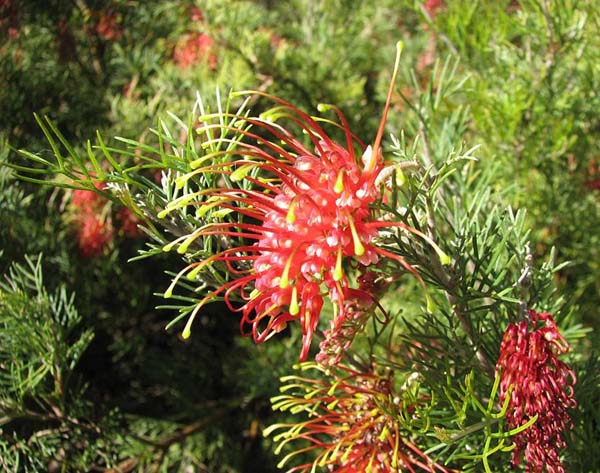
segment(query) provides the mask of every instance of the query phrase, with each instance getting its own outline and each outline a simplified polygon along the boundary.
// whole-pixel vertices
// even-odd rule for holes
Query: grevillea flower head
[[[398,422],[399,398],[394,390],[392,374],[377,374],[372,370],[362,373],[339,363],[324,379],[304,376],[287,376],[281,379],[285,384],[280,388],[282,394],[271,399],[273,409],[307,414],[308,419],[298,423],[277,424],[265,429],[264,434],[269,435],[277,431],[274,440],[279,443],[276,453],[291,445],[301,445],[289,454],[277,465],[281,468],[299,453],[316,452],[315,461],[290,468],[288,472],[313,472],[318,467],[325,467],[330,471],[353,473],[363,472],[384,473],[395,471],[407,471],[448,472],[444,467],[434,462],[411,441],[403,436]],[[323,372],[324,368],[312,363],[302,363],[301,370],[316,369]]]
[[[551,315],[530,310],[528,320],[509,324],[503,338],[496,369],[500,374],[500,401],[504,402],[507,396],[510,396],[506,418],[508,428],[515,428],[523,425],[536,416],[537,420],[529,427],[514,437],[515,449],[513,455],[513,463],[516,467],[521,461],[521,455],[525,457],[527,472],[540,473],[565,473],[558,452],[566,446],[562,433],[573,426],[567,410],[576,406],[573,390],[576,379],[575,374],[557,356],[569,351],[569,345],[559,331]]]
[[[202,305],[221,296],[232,310],[242,312],[241,326],[243,333],[249,327],[255,341],[262,342],[284,329],[289,322],[300,322],[303,339],[300,359],[306,359],[325,299],[333,303],[334,318],[344,317],[347,297],[356,298],[359,289],[352,288],[344,268],[350,261],[365,266],[373,265],[382,257],[393,258],[418,277],[416,271],[400,257],[376,245],[379,228],[395,226],[427,237],[402,223],[377,220],[372,206],[382,197],[376,180],[384,167],[380,146],[399,62],[400,47],[379,130],[372,146],[366,146],[350,130],[342,113],[334,106],[320,107],[335,109],[341,124],[309,116],[284,100],[259,92],[253,92],[277,102],[277,106],[259,118],[220,113],[221,123],[199,129],[207,135],[206,146],[217,143],[221,149],[192,163],[197,169],[178,178],[178,185],[183,186],[191,177],[208,173],[224,175],[230,185],[201,190],[171,203],[160,216],[186,205],[199,205],[197,215],[211,215],[212,211],[236,215],[231,221],[210,223],[169,244],[166,250],[180,244],[178,251],[183,252],[199,237],[234,237],[249,244],[235,244],[198,262],[194,262],[179,273],[165,294],[170,295],[177,280],[185,274],[192,280],[206,267],[217,262],[225,264],[232,278],[207,295],[194,309],[183,332],[184,337],[189,336],[191,323]],[[343,145],[330,138],[321,127],[323,120],[340,128],[346,137]],[[284,119],[299,127],[310,139],[311,147],[307,146],[279,122]],[[224,162],[203,166],[207,159],[220,159]],[[233,296],[244,303],[240,308],[231,303]],[[222,125],[223,118],[235,120],[231,126]],[[235,132],[235,138],[227,138],[225,132]],[[363,291],[361,298],[373,298]],[[194,201],[198,196],[206,199]]]

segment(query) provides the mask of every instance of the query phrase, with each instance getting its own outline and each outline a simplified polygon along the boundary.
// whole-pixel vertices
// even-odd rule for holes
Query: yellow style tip
[[[334,186],[334,191],[338,194],[342,193],[344,189],[344,179],[343,181],[344,175],[344,169],[340,169]]]
[[[442,251],[439,255],[440,261],[442,265],[447,265],[451,264],[452,260],[450,256],[443,252]]]
[[[286,223],[291,224],[295,223],[296,219],[295,213],[293,207],[290,207],[287,213],[286,218]]]
[[[298,300],[297,289],[295,285],[292,291],[292,295],[289,310],[290,315],[294,316],[298,314],[300,311]]]

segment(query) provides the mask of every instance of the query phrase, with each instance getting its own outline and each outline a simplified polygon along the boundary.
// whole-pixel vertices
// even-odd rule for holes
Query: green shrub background
[[[387,129],[415,136],[420,92],[436,87],[433,70],[447,64],[460,79],[460,87],[440,104],[430,124],[437,151],[444,156],[460,135],[469,146],[476,145],[482,172],[489,173],[489,190],[507,206],[526,209],[534,261],[545,261],[552,253],[557,263],[570,262],[553,276],[564,313],[585,327],[598,330],[600,298],[600,120],[600,15],[595,0],[450,1],[433,11],[431,2],[386,0],[184,1],[4,0],[0,8],[0,160],[23,166],[18,149],[44,153],[50,148],[33,114],[50,117],[69,141],[81,147],[99,131],[104,138],[120,136],[144,142],[152,137],[148,131],[170,112],[185,118],[199,95],[208,97],[244,89],[266,90],[313,114],[320,102],[339,105],[358,137],[373,138],[382,112],[396,41],[404,40],[405,50]],[[0,284],[0,467],[10,471],[178,471],[249,472],[278,470],[271,440],[262,438],[261,429],[275,421],[268,398],[277,393],[278,379],[295,364],[297,340],[285,339],[259,346],[240,336],[237,319],[218,304],[209,305],[189,342],[163,329],[174,314],[154,308],[162,302],[155,294],[169,285],[174,255],[131,262],[146,240],[119,235],[104,253],[91,259],[80,255],[67,209],[71,191],[39,186],[19,179],[13,168],[0,167],[0,270],[7,276]],[[575,363],[580,376],[576,424],[567,453],[568,471],[599,471],[600,411],[598,396],[597,331],[590,331],[579,342]],[[196,33],[210,36],[213,45],[186,68],[177,63],[177,54]],[[447,117],[456,117],[457,127],[440,126]]]

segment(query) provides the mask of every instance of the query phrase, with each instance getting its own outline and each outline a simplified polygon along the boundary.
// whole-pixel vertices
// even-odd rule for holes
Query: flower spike
[[[556,356],[569,351],[569,345],[559,331],[550,313],[540,313],[530,310],[528,320],[509,324],[503,337],[496,369],[500,376],[500,402],[508,405],[506,417],[508,427],[517,432],[514,440],[513,465],[518,466],[524,453],[527,471],[564,473],[565,469],[561,463],[559,451],[567,446],[563,437],[564,431],[573,428],[573,423],[566,409],[576,407],[576,402],[573,396],[573,387],[576,381],[575,373]]]

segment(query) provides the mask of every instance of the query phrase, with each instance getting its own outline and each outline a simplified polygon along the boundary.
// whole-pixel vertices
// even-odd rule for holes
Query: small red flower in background
[[[78,221],[77,238],[77,244],[83,257],[95,257],[101,255],[106,247],[113,241],[114,235],[114,231],[110,220],[104,220],[99,217],[92,214],[83,214]]]
[[[591,161],[588,167],[587,172],[587,176],[588,178],[584,185],[587,189],[594,190],[600,190],[600,165],[597,159]]]
[[[118,16],[116,12],[98,12],[99,19],[95,29],[96,34],[100,37],[107,41],[115,41],[119,39],[123,34],[123,30],[119,26]]]
[[[102,254],[107,247],[113,242],[116,233],[112,217],[112,204],[104,197],[93,191],[78,189],[72,192],[70,204],[70,217],[77,234],[77,244],[83,257],[96,257]],[[143,235],[138,226],[141,222],[139,218],[127,208],[120,208],[116,214],[120,224],[119,229],[125,237],[134,238]],[[93,183],[97,189],[101,190],[107,187],[103,182]]]
[[[206,63],[209,69],[214,70],[217,66],[217,57],[213,51],[213,40],[208,34],[202,33],[189,33],[181,38],[176,47],[173,53],[173,60],[181,69],[185,69],[201,62]]]
[[[509,324],[502,341],[496,369],[501,375],[500,401],[503,402],[510,391],[510,399],[506,417],[508,428],[513,429],[524,424],[536,415],[537,419],[533,425],[514,437],[515,448],[512,461],[516,467],[521,461],[521,455],[524,454],[527,472],[538,473],[546,471],[550,473],[565,473],[558,452],[567,446],[561,434],[566,430],[572,428],[572,422],[566,410],[577,406],[573,394],[573,387],[576,382],[575,374],[557,356],[569,351],[569,345],[559,331],[551,315],[530,310],[529,321]]]
[[[279,465],[283,465],[297,454],[312,451],[318,453],[314,462],[290,468],[287,473],[320,471],[315,467],[323,467],[330,471],[353,473],[363,472],[382,473],[405,471],[448,472],[443,466],[437,464],[400,432],[401,425],[396,416],[402,402],[394,388],[392,375],[385,376],[372,372],[362,373],[343,365],[337,365],[326,379],[312,379],[306,375],[284,377],[288,384],[281,387],[282,394],[271,399],[273,409],[305,414],[309,418],[295,424],[277,424],[265,429],[264,434],[269,435],[275,431],[279,431],[274,437],[275,442],[280,442],[277,452],[286,444],[299,441],[298,450],[289,454]],[[316,367],[305,364],[303,370]]]
[[[71,205],[82,212],[93,212],[104,206],[107,200],[100,195],[92,191],[77,189],[73,191],[71,198]],[[94,183],[94,185],[99,191],[105,188],[105,184],[101,182]]]
[[[440,8],[444,6],[444,0],[426,0],[424,4],[424,7],[427,12],[431,17],[433,20],[435,17],[437,12]]]
[[[202,10],[198,7],[194,5],[189,8],[190,18],[194,21],[198,21],[200,22],[204,20],[204,14]]]
[[[78,189],[73,191],[71,198],[71,208],[73,212],[73,220],[77,233],[77,243],[81,253],[85,257],[93,257],[98,256],[103,253],[104,249],[113,241],[114,235],[114,231],[111,219],[107,215],[105,207],[108,202],[104,197],[92,191]],[[102,189],[105,187],[104,183],[95,183],[94,186],[98,189]]]

